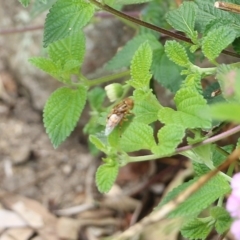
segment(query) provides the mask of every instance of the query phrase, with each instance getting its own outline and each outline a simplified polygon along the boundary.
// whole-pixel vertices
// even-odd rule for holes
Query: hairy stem
[[[102,77],[97,79],[91,80],[89,80],[85,81],[85,84],[90,87],[104,83],[115,80],[119,78],[130,76],[130,71],[126,71],[122,72],[114,74],[107,76]]]

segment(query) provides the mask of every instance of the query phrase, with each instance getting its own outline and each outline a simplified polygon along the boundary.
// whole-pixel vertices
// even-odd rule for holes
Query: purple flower
[[[240,197],[240,173],[238,173],[234,175],[232,179],[231,184],[232,190],[234,194],[235,195],[239,197]]]
[[[240,240],[240,220],[236,220],[232,223],[231,228],[230,232],[231,230],[231,232],[234,236],[236,240]]]
[[[236,218],[240,218],[240,197],[234,194],[234,192],[232,192],[232,193],[229,197],[226,204],[226,208],[229,213],[230,213],[231,217]]]

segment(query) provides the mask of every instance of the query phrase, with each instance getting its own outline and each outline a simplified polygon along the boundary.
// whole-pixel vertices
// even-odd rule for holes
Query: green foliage
[[[84,127],[83,132],[89,135],[89,141],[91,152],[95,155],[99,150],[107,156],[103,158],[104,164],[99,167],[96,173],[96,183],[99,191],[104,194],[110,190],[116,179],[120,167],[132,162],[156,159],[166,156],[171,156],[177,152],[187,157],[192,161],[195,177],[177,187],[164,197],[159,207],[167,203],[189,187],[203,175],[220,165],[232,151],[232,146],[219,147],[216,143],[206,144],[205,140],[222,129],[221,121],[227,121],[240,122],[240,63],[219,64],[218,58],[222,51],[232,43],[236,52],[239,52],[240,20],[239,15],[218,9],[214,7],[215,0],[205,0],[185,1],[178,8],[174,9],[175,4],[161,0],[135,0],[110,0],[104,1],[68,0],[41,0],[39,7],[39,12],[51,6],[50,10],[46,18],[44,29],[44,45],[47,49],[48,57],[34,57],[29,60],[33,65],[54,77],[65,85],[54,92],[47,101],[44,110],[44,125],[54,147],[58,147],[70,134],[76,125],[87,100],[90,109],[89,114],[90,118]],[[174,27],[173,32],[179,31],[191,39],[187,43],[167,39],[164,46],[160,43],[163,39],[160,33],[131,23],[131,18],[127,18],[128,23],[136,29],[136,35],[105,65],[105,69],[113,71],[128,67],[130,71],[121,72],[111,75],[89,80],[81,71],[85,53],[85,35],[82,28],[89,23],[94,15],[95,9],[111,9],[106,5],[119,8],[124,4],[146,3],[140,19],[164,28],[166,34],[170,26]],[[181,229],[182,235],[189,239],[205,239],[214,227],[220,235],[230,228],[231,218],[222,206],[214,207],[216,200],[221,199],[230,192],[229,177],[221,172],[188,198],[168,216],[173,217],[187,217],[188,221]],[[165,98],[161,97],[162,91],[166,97],[169,89],[173,94],[173,102],[165,102]],[[205,68],[198,66],[200,61],[213,63],[215,67],[209,67]],[[128,106],[123,99],[128,96],[133,100],[135,106]],[[189,150],[182,152],[177,146],[183,142]],[[106,124],[114,129],[109,135],[105,135]],[[139,150],[145,150],[149,151],[149,156],[139,156]],[[199,217],[203,210],[209,212],[209,216],[204,218]],[[206,85],[206,77],[217,80],[213,83]],[[28,5],[29,1],[20,0],[24,7]],[[211,128],[217,124],[219,128],[216,132]],[[110,106],[107,101],[106,95],[111,102],[117,101]],[[99,84],[107,84],[106,91]],[[156,82],[162,86],[160,91]],[[111,97],[111,90],[115,91]],[[115,82],[109,86],[110,81]],[[116,15],[121,16],[120,12]]]
[[[58,40],[62,39],[78,32],[90,21],[94,13],[94,6],[84,0],[67,0],[69,1],[62,0],[58,0],[52,7],[46,19],[44,29],[44,47],[47,47],[51,43]]]
[[[117,164],[110,160],[110,162],[108,159],[109,163],[104,164],[99,167],[96,173],[96,182],[99,192],[103,193],[107,193],[111,188],[115,181],[118,173],[119,168]]]
[[[147,42],[142,44],[134,55],[131,64],[131,69],[130,67],[131,75],[131,80],[127,82],[133,87],[137,89],[142,89],[148,87],[149,82],[152,76],[149,71],[151,65],[152,59],[152,51],[149,44]]]
[[[125,5],[130,4],[136,4],[148,2],[152,1],[153,0],[115,0],[116,4],[121,4]]]
[[[190,221],[181,228],[181,232],[183,236],[184,237],[188,239],[206,239],[213,227],[211,221],[213,219],[205,218],[196,218]]]
[[[209,60],[213,61],[218,57],[222,50],[226,48],[227,46],[233,42],[236,36],[235,31],[230,28],[227,26],[223,26],[216,29],[214,29],[210,32],[203,38],[202,49],[202,50],[204,54]]]
[[[224,194],[226,194],[230,192],[230,187],[227,181],[224,177],[218,175],[209,181],[202,187],[185,201],[182,204],[181,203],[177,209],[170,213],[170,217],[188,216],[192,216],[192,217],[196,216],[204,209],[208,207],[215,201]],[[173,199],[184,190],[197,180],[199,178],[194,178],[196,179],[191,180],[188,182],[184,183],[171,191],[162,201],[158,207],[160,207],[168,202]]]
[[[170,124],[163,127],[159,130],[157,135],[158,139],[158,146],[155,146],[151,149],[154,154],[165,156],[167,155],[171,155],[179,144],[181,143],[183,138],[185,135],[185,129],[180,125],[179,125]]]
[[[87,92],[85,87],[80,86],[76,89],[73,89],[65,87],[61,88],[57,90],[51,95],[46,104],[44,108],[43,121],[44,119],[44,125],[54,147],[56,148],[68,137],[75,127],[80,116],[86,101],[87,96],[86,94]]]
[[[210,212],[211,216],[215,221],[215,226],[216,230],[219,234],[223,234],[225,232],[229,229],[232,222],[232,220],[228,212],[222,207],[213,207]]]
[[[145,34],[141,34],[135,37],[129,41],[128,42],[120,51],[118,51],[116,55],[106,64],[105,68],[108,70],[119,69],[124,67],[128,67],[130,64],[133,56],[136,51],[143,43],[147,41],[151,47],[153,49],[151,50],[162,48],[162,46],[158,41],[154,35],[147,33]]]
[[[159,121],[166,124],[181,124],[184,128],[188,128],[192,129],[197,128],[205,128],[207,129],[211,127],[211,118],[209,114],[205,114],[209,108],[206,103],[206,100],[195,90],[188,88],[183,88],[178,91],[174,98],[178,112],[170,108],[163,108],[159,110],[158,117]]]
[[[187,67],[190,63],[189,59],[188,58],[187,54],[184,47],[179,43],[175,41],[168,41],[165,45],[165,51],[169,59],[178,65],[183,67]]]
[[[164,49],[160,48],[156,49],[153,53],[153,61],[152,65],[151,70],[153,74],[154,78],[158,82],[164,87],[175,93],[179,89],[182,82],[184,78],[180,74],[183,68],[171,61],[169,59],[164,51]]]
[[[49,45],[48,50],[49,59],[40,57],[34,57],[29,59],[29,62],[40,69],[46,72],[55,78],[62,82],[67,83],[71,82],[71,74],[78,74],[79,69],[83,61],[84,56],[85,52],[85,38],[82,32],[79,32],[74,35],[68,37],[62,40],[57,41]]]
[[[195,21],[196,17],[196,7],[195,3],[191,2],[184,2],[178,9],[170,11],[167,15],[166,18],[169,24],[174,28],[179,31],[185,32],[187,36],[192,39],[192,40],[194,43],[197,37],[197,32],[195,31],[194,30]]]

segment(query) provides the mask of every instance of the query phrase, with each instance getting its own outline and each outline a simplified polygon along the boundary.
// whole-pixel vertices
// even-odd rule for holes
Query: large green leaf
[[[196,7],[195,3],[191,2],[184,2],[178,9],[168,12],[166,17],[169,24],[175,29],[186,33],[188,37],[195,39],[196,39],[196,33],[194,30],[195,21],[196,15]]]
[[[58,0],[52,7],[46,19],[44,29],[44,47],[47,47],[51,43],[76,33],[80,31],[91,19],[94,13],[94,6],[90,3],[84,0]]]
[[[170,217],[185,216],[196,216],[203,210],[208,207],[215,201],[220,197],[230,192],[230,186],[226,179],[223,177],[219,175],[217,175],[209,181],[196,192],[182,203],[169,215]],[[182,184],[170,192],[166,196],[162,201],[157,208],[161,207],[162,206],[168,202],[173,199],[183,191],[195,182],[198,178],[194,178],[196,179],[191,180],[188,182]]]
[[[45,106],[44,109],[43,119],[45,128],[54,147],[57,148],[70,134],[73,130],[77,123],[85,104],[87,96],[87,89],[83,86],[79,86],[79,89],[74,89],[63,87],[59,89],[52,93]]]

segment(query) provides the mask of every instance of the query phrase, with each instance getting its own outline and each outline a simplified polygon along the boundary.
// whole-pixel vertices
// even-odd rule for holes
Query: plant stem
[[[193,148],[205,145],[216,142],[220,140],[230,136],[238,132],[240,132],[240,125],[238,125],[238,126],[218,135],[214,136],[203,141],[192,145],[188,145],[183,147],[177,148],[172,154],[164,155],[158,155],[154,154],[143,156],[133,157],[129,157],[129,162],[136,162],[152,160],[165,157],[176,155],[182,152],[193,149]]]
[[[122,72],[114,74],[107,76],[92,80],[88,80],[84,83],[89,86],[89,87],[97,85],[111,81],[116,80],[114,79],[125,77],[130,75],[130,71],[126,71]]]

